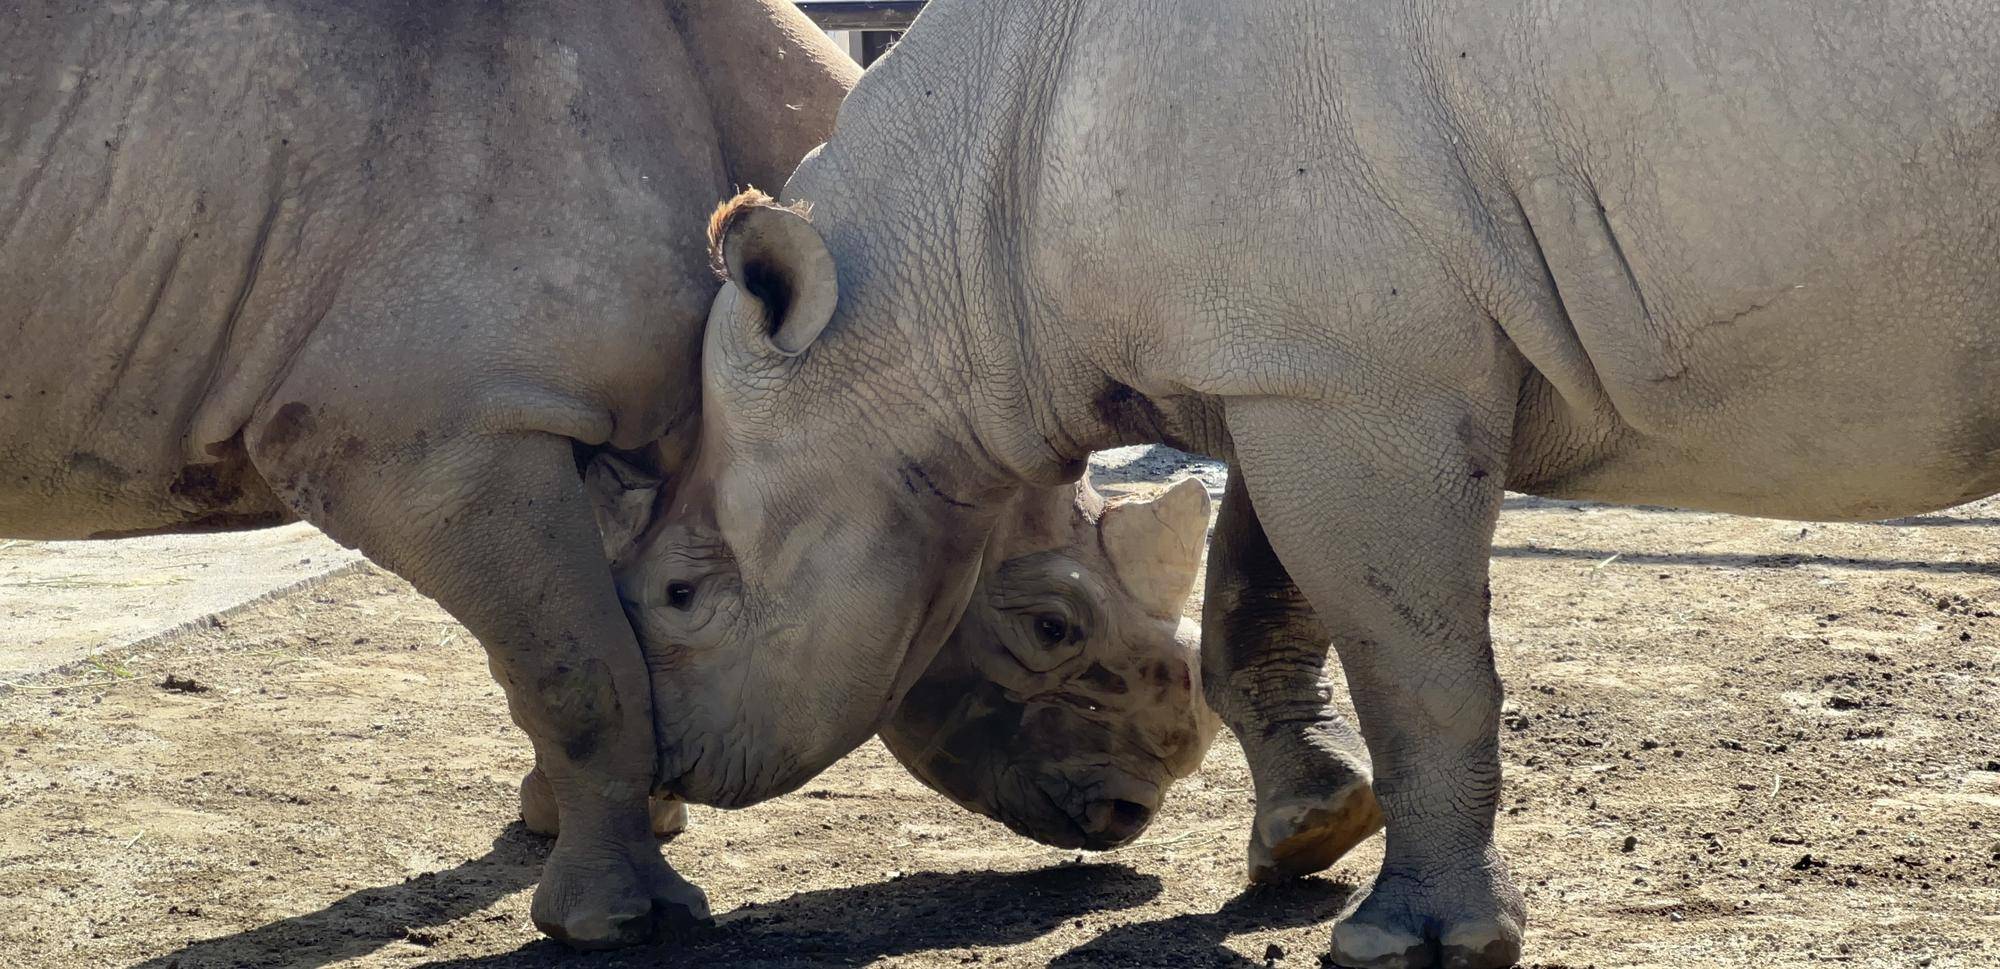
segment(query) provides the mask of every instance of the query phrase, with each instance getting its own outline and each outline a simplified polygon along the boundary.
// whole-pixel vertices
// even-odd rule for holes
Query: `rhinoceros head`
[[[879,730],[955,628],[990,557],[988,543],[995,525],[1024,489],[1056,486],[1082,469],[1064,467],[1035,476],[1001,467],[994,452],[967,438],[952,411],[968,383],[1007,378],[998,369],[939,362],[936,333],[907,340],[890,320],[886,337],[855,346],[837,339],[846,320],[868,313],[838,295],[844,276],[811,220],[765,201],[727,206],[710,228],[729,281],[715,298],[704,339],[701,427],[696,451],[616,580],[651,670],[662,788],[691,801],[727,806],[751,803],[792,790]]]
[[[1208,497],[1199,482],[1189,479],[1151,500],[1105,504],[1088,485],[1025,492],[994,532],[997,566],[984,576],[956,630],[879,734],[895,756],[923,782],[969,810],[1000,820],[1017,833],[1054,846],[1101,850],[1131,841],[1150,823],[1171,783],[1197,769],[1218,725],[1201,698],[1198,626],[1180,615],[1200,564],[1208,520]]]

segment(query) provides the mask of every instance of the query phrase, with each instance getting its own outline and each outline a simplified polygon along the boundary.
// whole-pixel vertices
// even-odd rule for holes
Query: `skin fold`
[[[795,786],[878,728],[931,659],[965,610],[1000,514],[1020,491],[1075,478],[1091,450],[1152,440],[1227,459],[1242,488],[1223,583],[1240,583],[1203,644],[1223,717],[1290,733],[1257,768],[1259,798],[1303,793],[1306,817],[1331,794],[1286,771],[1285,758],[1338,762],[1345,743],[1308,700],[1304,717],[1282,712],[1320,682],[1312,642],[1330,640],[1356,705],[1387,838],[1382,872],[1334,927],[1332,961],[1345,966],[1495,969],[1520,958],[1526,908],[1494,843],[1501,691],[1489,647],[1487,557],[1503,490],[1804,519],[1868,519],[1927,511],[2000,490],[2000,17],[1978,0],[1546,5],[1502,0],[1428,3],[938,0],[844,103],[834,137],[800,166],[777,202],[742,196],[713,221],[730,281],[713,304],[703,355],[703,433],[685,484],[646,538],[644,581],[619,576],[652,660],[677,672],[659,680],[661,777],[668,786],[741,804]],[[745,726],[750,697],[783,697],[789,722]],[[660,590],[679,582],[697,590],[686,610],[665,609]]]

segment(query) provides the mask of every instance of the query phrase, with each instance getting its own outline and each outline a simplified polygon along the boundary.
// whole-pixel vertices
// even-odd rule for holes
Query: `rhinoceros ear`
[[[603,541],[607,561],[618,562],[648,526],[652,507],[662,482],[660,478],[610,454],[600,454],[592,459],[584,473],[584,485],[592,504]]]
[[[1113,504],[1105,509],[1098,523],[1101,543],[1121,583],[1153,614],[1176,617],[1191,590],[1202,560],[1209,521],[1210,500],[1201,481],[1191,478],[1182,480],[1154,499]]]
[[[839,300],[835,262],[803,206],[780,207],[766,194],[751,188],[721,205],[709,222],[710,255],[719,273],[736,287],[738,320],[786,357],[802,353],[826,327]]]

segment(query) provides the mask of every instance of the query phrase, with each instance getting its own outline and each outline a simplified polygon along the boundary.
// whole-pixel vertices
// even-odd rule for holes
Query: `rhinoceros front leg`
[[[1370,890],[1335,926],[1332,960],[1345,967],[1498,969],[1516,962],[1526,913],[1492,837],[1500,778],[1497,729],[1501,695],[1487,630],[1487,565],[1492,528],[1500,505],[1511,399],[1482,407],[1463,401],[1413,398],[1409,383],[1360,389],[1342,404],[1259,398],[1228,401],[1227,420],[1241,471],[1272,547],[1313,605],[1339,653],[1369,750],[1387,830],[1384,865]]]
[[[650,829],[647,803],[656,769],[649,673],[621,608],[567,438],[553,434],[456,432],[442,427],[399,433],[382,428],[398,421],[376,409],[353,409],[297,397],[286,387],[246,433],[255,467],[301,517],[407,579],[466,625],[485,647],[514,719],[530,737],[562,816],[562,827],[531,905],[531,917],[544,932],[582,948],[600,948],[642,942],[663,925],[707,918],[706,900],[667,866]],[[295,376],[294,383],[311,388],[328,380]]]
[[[546,775],[537,765],[522,781],[520,791],[522,820],[528,831],[547,837],[557,837],[560,831],[560,808]],[[687,812],[685,803],[675,798],[656,795],[649,800],[649,815],[654,836],[663,841],[670,841],[686,830]]]
[[[1209,549],[1203,616],[1203,682],[1207,701],[1237,737],[1251,766],[1257,808],[1248,848],[1248,878],[1256,883],[1304,876],[1325,869],[1384,824],[1372,787],[1368,756],[1361,737],[1332,703],[1332,686],[1327,669],[1330,639],[1271,547],[1259,523],[1240,473],[1230,474]]]

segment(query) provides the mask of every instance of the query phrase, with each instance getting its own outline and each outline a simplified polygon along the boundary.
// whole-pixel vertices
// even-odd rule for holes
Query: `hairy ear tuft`
[[[722,205],[710,219],[711,262],[726,285],[715,306],[733,314],[735,332],[752,341],[741,346],[766,348],[788,357],[801,355],[829,324],[838,304],[838,272],[830,251],[810,219],[807,205],[779,206],[763,193],[749,189]]]
[[[787,206],[779,205],[773,197],[753,186],[745,186],[738,194],[718,204],[708,221],[707,228],[708,253],[711,269],[719,279],[730,281],[730,271],[725,257],[723,244],[733,223],[755,209],[783,209],[810,220],[811,205],[803,201]]]

